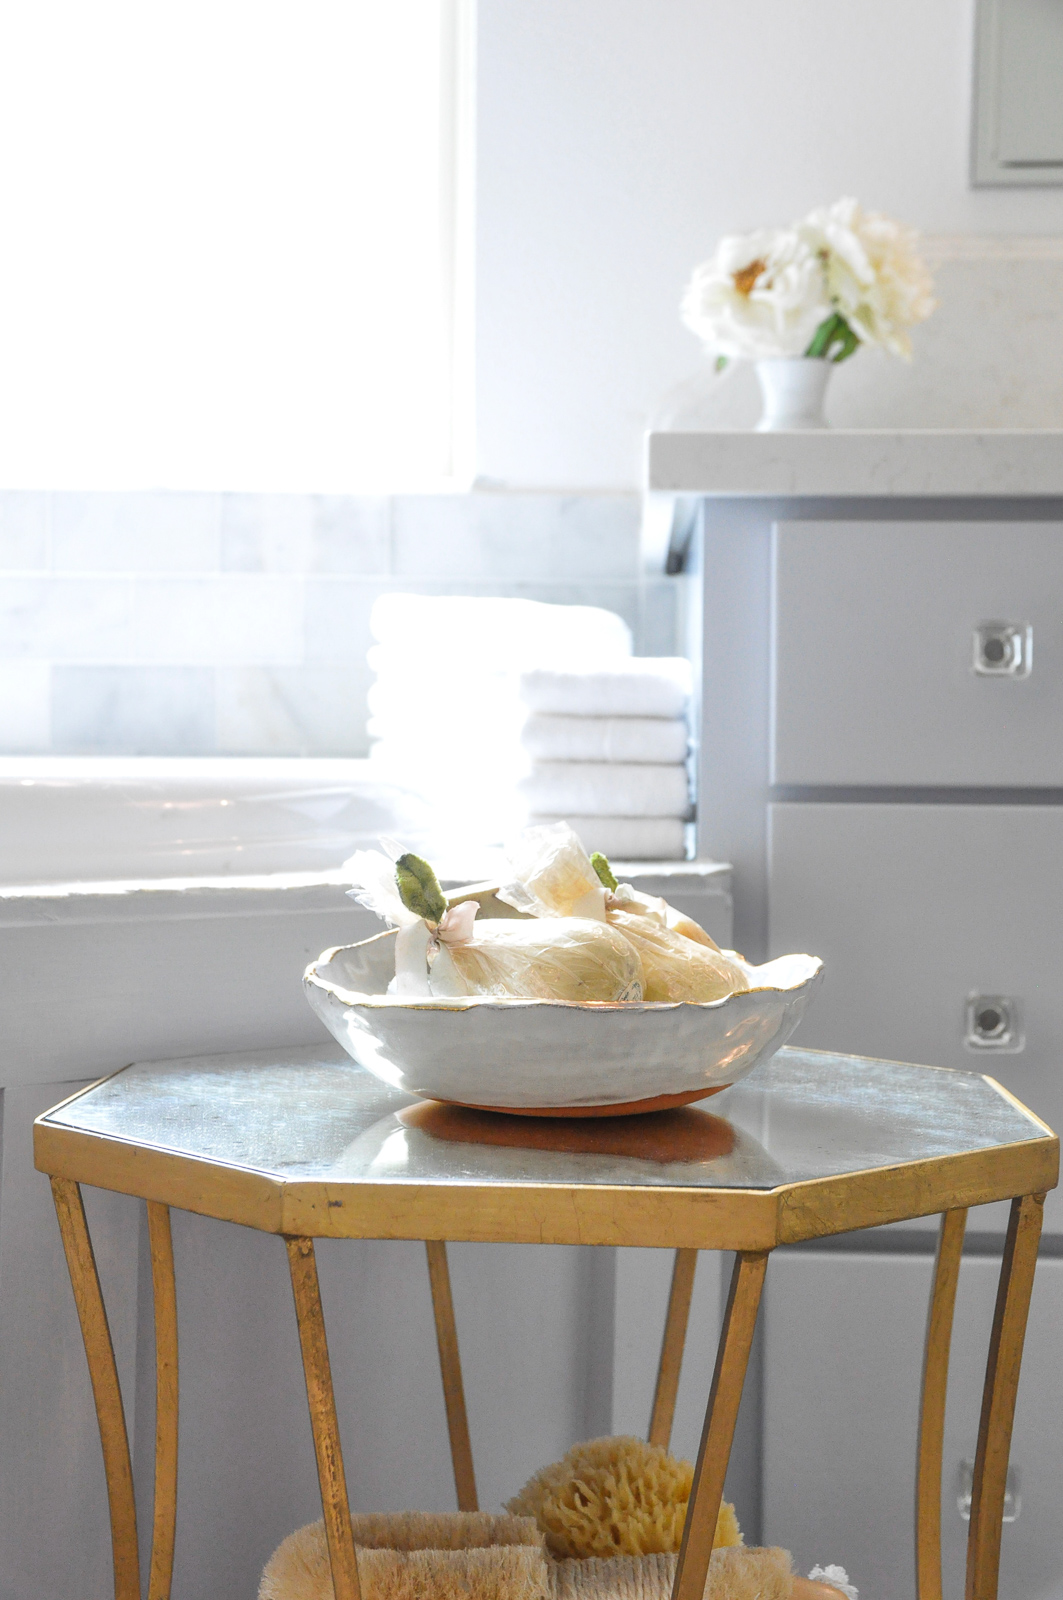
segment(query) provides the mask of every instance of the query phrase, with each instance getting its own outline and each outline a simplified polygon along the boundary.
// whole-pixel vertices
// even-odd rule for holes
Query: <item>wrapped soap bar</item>
[[[499,891],[500,897],[516,908],[536,916],[597,916],[626,937],[638,953],[642,968],[644,1001],[709,1003],[749,986],[746,965],[732,952],[721,952],[701,928],[666,903],[618,883],[603,855],[588,856],[579,838],[567,823],[558,823],[526,830],[508,851],[514,878]]]
[[[748,986],[744,972],[728,954],[701,944],[668,927],[654,914],[615,905],[607,909],[607,924],[626,937],[638,953],[642,965],[643,999],[652,1002],[686,1001],[700,1003],[722,999]]]
[[[477,922],[478,904],[470,900],[450,908],[430,866],[413,854],[403,854],[393,861],[381,852],[360,852],[351,859],[354,897],[399,929],[396,944],[396,976],[387,992],[400,995],[450,997],[474,995],[584,1002],[639,1001],[642,997],[642,968],[637,952],[622,934],[595,918],[494,919]]]
[[[629,941],[613,927],[590,919],[559,918],[539,920],[493,919],[478,923],[469,941],[446,944],[439,953],[453,964],[454,980],[448,972],[444,988],[438,957],[429,974],[433,993],[478,994],[579,1002],[638,1001],[643,998],[641,964]]]
[[[625,909],[639,914],[652,916],[669,929],[712,950],[720,950],[714,940],[697,922],[671,905],[662,897],[653,897],[635,889],[631,884],[618,884],[606,857],[599,852],[593,852],[589,860],[599,880],[611,894],[614,901]]]

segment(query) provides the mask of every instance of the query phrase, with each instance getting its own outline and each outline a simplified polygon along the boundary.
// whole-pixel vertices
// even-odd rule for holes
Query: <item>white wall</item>
[[[677,303],[686,278],[723,232],[776,223],[846,192],[934,234],[1063,234],[1063,188],[972,190],[967,181],[974,0],[705,0],[478,0],[477,390],[478,473],[511,486],[633,486],[640,480],[640,431],[666,392],[699,368],[698,346],[678,321]]]

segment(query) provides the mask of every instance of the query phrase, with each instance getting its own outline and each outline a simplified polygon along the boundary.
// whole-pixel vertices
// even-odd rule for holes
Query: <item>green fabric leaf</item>
[[[395,869],[396,883],[400,897],[406,907],[417,915],[436,923],[441,921],[447,910],[447,902],[434,871],[428,863],[414,853],[407,853],[398,858]]]
[[[606,856],[599,852],[593,852],[590,857],[591,863],[601,883],[610,891],[615,891],[618,886],[618,881],[613,873],[609,862]]]

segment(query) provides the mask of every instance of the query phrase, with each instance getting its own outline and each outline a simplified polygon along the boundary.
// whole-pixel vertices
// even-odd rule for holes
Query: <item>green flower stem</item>
[[[807,358],[828,360],[836,364],[850,357],[859,346],[859,339],[844,316],[836,312],[823,320],[817,329],[805,354]]]

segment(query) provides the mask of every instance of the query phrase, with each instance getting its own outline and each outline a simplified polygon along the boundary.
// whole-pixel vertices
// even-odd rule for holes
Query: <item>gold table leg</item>
[[[768,1251],[739,1253],[735,1260],[702,1437],[697,1460],[671,1600],[703,1600],[729,1457],[765,1275]]]
[[[312,1427],[335,1600],[361,1600],[350,1515],[313,1240],[306,1237],[287,1237],[286,1241]]]
[[[923,1373],[917,1465],[916,1506],[916,1589],[918,1600],[942,1600],[941,1531],[941,1508],[944,1426],[952,1327],[967,1215],[964,1207],[942,1213],[934,1279],[928,1314]]]
[[[696,1249],[681,1248],[676,1251],[648,1437],[650,1444],[668,1450],[670,1441],[698,1256]]]
[[[169,1206],[148,1200],[147,1208],[152,1271],[156,1377],[156,1427],[153,1524],[148,1600],[170,1600],[175,1537],[177,1487],[179,1393],[178,1386],[178,1342],[175,1273]]]
[[[458,1507],[460,1511],[476,1511],[478,1507],[477,1493],[447,1255],[445,1241],[425,1240],[453,1470]]]
[[[983,1396],[978,1440],[975,1459],[967,1553],[966,1600],[996,1600],[1006,1479],[1018,1380],[1042,1222],[1044,1194],[1013,1199],[1003,1256]]]
[[[110,1510],[115,1600],[140,1600],[139,1556],[133,1479],[123,1404],[108,1322],[79,1185],[71,1179],[51,1178],[52,1191],[83,1338],[94,1397],[104,1461]]]

